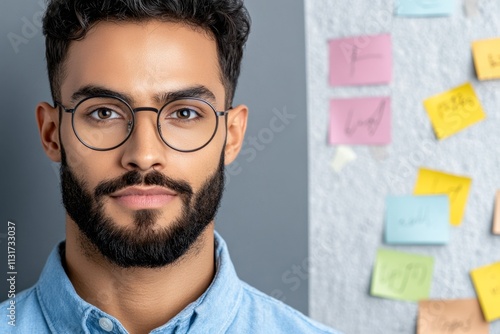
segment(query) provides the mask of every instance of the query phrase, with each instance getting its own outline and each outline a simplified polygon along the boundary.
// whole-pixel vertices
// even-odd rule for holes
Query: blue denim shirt
[[[251,287],[238,278],[228,253],[227,247],[223,239],[215,232],[216,248],[216,274],[213,281],[204,294],[164,325],[150,332],[154,334],[165,333],[198,333],[202,334],[223,333],[254,334],[339,333],[308,318],[299,312]],[[61,243],[53,249],[44,268],[40,278],[35,286],[18,294],[15,299],[16,311],[16,327],[8,325],[9,301],[0,304],[0,333],[42,334],[47,333],[67,334],[88,333],[128,333],[117,319],[95,307],[78,296],[64,270],[61,259],[60,250],[65,244]]]

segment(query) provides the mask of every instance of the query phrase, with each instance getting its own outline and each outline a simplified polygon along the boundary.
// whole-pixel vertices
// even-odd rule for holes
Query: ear
[[[45,102],[37,104],[36,113],[37,123],[43,148],[48,157],[55,162],[61,162],[61,154],[59,138],[59,124],[58,109]]]
[[[227,133],[226,144],[224,152],[225,154],[225,164],[228,165],[234,161],[239,153],[242,147],[247,125],[248,112],[248,108],[244,105],[239,105],[229,111],[227,122]]]

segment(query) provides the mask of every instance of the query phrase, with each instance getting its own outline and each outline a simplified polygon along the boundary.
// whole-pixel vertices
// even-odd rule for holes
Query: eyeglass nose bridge
[[[134,109],[131,108],[131,112],[132,111],[134,116],[132,120],[128,122],[127,127],[127,129],[129,133],[129,135],[125,141],[127,141],[132,131],[135,124],[135,114],[142,111],[150,111],[156,113],[158,116],[161,110],[153,107],[139,107]],[[158,126],[158,131],[161,131],[160,125],[158,123],[157,128]],[[160,132],[160,137],[162,137],[161,134]]]
[[[142,111],[150,111],[154,112],[158,114],[160,111],[159,109],[151,107],[140,107],[138,108],[133,109],[131,110],[135,113]]]

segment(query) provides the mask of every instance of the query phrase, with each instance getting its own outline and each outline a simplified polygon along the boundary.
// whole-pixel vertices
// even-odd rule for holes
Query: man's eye
[[[194,119],[199,117],[199,114],[195,111],[192,109],[186,108],[182,108],[184,109],[180,109],[173,112],[169,115],[169,118],[171,118],[183,120],[189,120]]]
[[[99,108],[90,113],[90,116],[98,120],[116,119],[121,117],[119,113],[111,109],[107,108]]]

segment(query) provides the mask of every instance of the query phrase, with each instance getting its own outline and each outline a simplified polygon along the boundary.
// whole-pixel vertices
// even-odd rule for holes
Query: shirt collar
[[[215,243],[216,275],[206,292],[167,323],[151,332],[152,334],[167,333],[187,333],[188,331],[210,333],[222,333],[229,327],[236,314],[242,298],[242,291],[241,282],[237,276],[229,255],[226,244],[220,235],[215,231]],[[36,286],[36,290],[43,314],[52,332],[61,333],[86,332],[93,332],[90,328],[99,328],[99,319],[108,318],[113,324],[113,333],[127,333],[118,320],[87,302],[78,296],[64,270],[61,259],[61,249],[64,249],[64,241],[53,249],[49,257]]]

